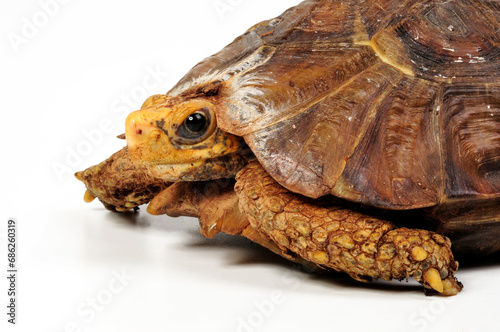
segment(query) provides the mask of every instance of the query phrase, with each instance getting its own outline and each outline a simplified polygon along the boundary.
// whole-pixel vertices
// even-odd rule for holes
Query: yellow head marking
[[[217,121],[213,104],[207,100],[197,99],[173,104],[170,99],[154,96],[147,100],[144,108],[130,114],[126,121],[126,135],[129,152],[134,164],[147,167],[152,173],[169,181],[186,180],[196,180],[222,177],[220,172],[225,173],[227,167],[231,168],[234,163],[231,156],[236,155],[240,152],[243,144],[242,138],[224,132],[217,127]],[[214,174],[209,174],[212,169]]]

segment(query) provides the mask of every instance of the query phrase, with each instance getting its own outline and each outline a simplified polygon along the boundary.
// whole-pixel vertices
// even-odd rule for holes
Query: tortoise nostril
[[[137,135],[142,135],[143,131],[142,133],[142,129],[137,129],[136,132]]]

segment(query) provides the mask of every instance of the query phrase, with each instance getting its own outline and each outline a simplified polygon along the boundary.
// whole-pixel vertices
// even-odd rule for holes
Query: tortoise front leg
[[[84,183],[87,189],[84,198],[86,202],[91,202],[97,197],[103,204],[108,209],[112,211],[123,212],[134,209],[143,204],[147,203],[156,195],[172,184],[153,177],[144,168],[136,167],[131,160],[127,148],[123,148],[101,163],[75,174],[76,178]]]
[[[439,234],[425,230],[398,228],[392,223],[339,206],[328,204],[321,205],[303,196],[289,192],[274,181],[258,163],[251,163],[238,174],[235,188],[239,198],[240,210],[247,215],[251,225],[265,237],[273,241],[283,250],[290,250],[306,260],[313,262],[319,266],[345,272],[357,280],[365,281],[380,278],[387,280],[413,277],[428,289],[433,289],[443,295],[456,295],[463,287],[454,276],[459,264],[453,258],[450,241]]]

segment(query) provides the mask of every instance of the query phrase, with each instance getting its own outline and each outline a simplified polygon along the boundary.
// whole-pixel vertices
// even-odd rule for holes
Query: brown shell
[[[463,0],[450,1],[434,0],[366,0],[346,1],[308,0],[290,9],[277,18],[258,24],[221,51],[194,67],[168,94],[185,98],[215,95],[218,124],[224,130],[244,138],[266,170],[284,187],[312,198],[330,194],[353,201],[390,209],[423,208],[456,201],[489,201],[499,215],[500,195],[500,5],[499,1]]]

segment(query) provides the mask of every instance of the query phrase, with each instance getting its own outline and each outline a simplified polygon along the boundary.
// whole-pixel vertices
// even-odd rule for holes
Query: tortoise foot
[[[123,148],[101,163],[75,174],[76,178],[84,183],[87,189],[84,195],[84,201],[90,203],[97,197],[105,207],[109,210],[117,212],[123,212],[135,209],[139,206],[147,203],[155,196],[171,184],[161,180],[150,176],[146,170],[135,166],[131,161],[127,148]]]
[[[445,296],[455,295],[462,290],[463,286],[454,276],[458,268],[458,262],[455,261],[451,249],[451,243],[449,239],[439,234],[425,230],[401,228],[388,232],[380,241],[376,258],[381,277],[387,280],[394,278],[400,279],[413,277],[424,286],[428,295],[438,293]]]

